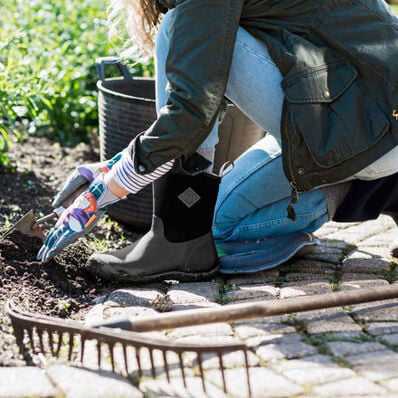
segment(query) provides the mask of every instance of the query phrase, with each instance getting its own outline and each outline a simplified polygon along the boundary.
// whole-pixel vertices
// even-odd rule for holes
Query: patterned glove
[[[122,199],[114,195],[108,188],[104,180],[105,173],[101,173],[92,182],[86,191],[76,198],[72,205],[65,210],[56,224],[47,237],[36,258],[43,263],[46,263],[65,247],[91,231],[105,212],[106,207]]]
[[[94,179],[98,177],[100,173],[105,173],[109,172],[116,163],[120,160],[122,156],[122,152],[116,154],[112,159],[101,162],[91,164],[87,164],[83,165],[77,167],[74,172],[70,175],[61,189],[54,199],[52,205],[55,209],[61,206],[62,203],[74,192],[87,182],[91,183]]]

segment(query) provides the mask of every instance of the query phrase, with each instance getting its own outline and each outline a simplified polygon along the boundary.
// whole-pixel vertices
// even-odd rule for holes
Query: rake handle
[[[173,312],[157,316],[140,319],[130,318],[125,318],[91,326],[98,327],[105,327],[118,328],[135,332],[144,332],[157,331],[177,328],[222,322],[232,322],[299,312],[315,310],[376,301],[389,299],[398,298],[398,284],[392,286],[329,293],[325,294],[296,298],[244,304],[237,304],[216,308],[193,310],[189,310],[178,312]]]

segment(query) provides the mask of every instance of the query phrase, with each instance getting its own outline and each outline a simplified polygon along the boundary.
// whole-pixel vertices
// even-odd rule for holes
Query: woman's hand
[[[82,186],[88,182],[89,184],[102,173],[108,173],[116,163],[120,160],[122,156],[122,152],[116,154],[112,159],[101,162],[90,164],[86,164],[78,166],[75,170],[67,179],[63,186],[54,199],[52,205],[55,209],[62,205],[63,202],[71,195]]]
[[[114,194],[115,190],[109,188],[105,180],[105,173],[100,173],[91,183],[87,190],[80,194],[71,205],[64,211],[54,227],[49,234],[39,252],[37,258],[41,262],[46,263],[68,245],[90,232],[98,222],[105,212],[106,207],[122,199],[122,197]],[[115,183],[112,181],[108,181],[110,185]]]

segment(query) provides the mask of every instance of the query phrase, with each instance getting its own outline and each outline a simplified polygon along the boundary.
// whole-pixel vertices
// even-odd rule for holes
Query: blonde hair
[[[108,15],[109,33],[110,37],[118,36],[128,34],[128,39],[120,56],[130,58],[135,61],[147,64],[153,56],[156,32],[161,19],[161,14],[159,4],[157,0],[110,0],[110,5],[108,11]]]

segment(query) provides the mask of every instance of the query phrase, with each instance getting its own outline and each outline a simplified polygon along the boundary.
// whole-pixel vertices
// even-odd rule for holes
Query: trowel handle
[[[70,206],[79,195],[87,189],[90,184],[87,182],[80,187],[75,191],[68,197],[65,200],[54,212],[41,218],[36,221],[36,224],[40,225],[55,218],[58,218],[62,211]]]
[[[79,195],[83,192],[89,187],[90,183],[89,184],[88,182],[84,184],[75,191],[68,197],[62,202],[61,207],[62,205],[65,209],[69,207]]]

